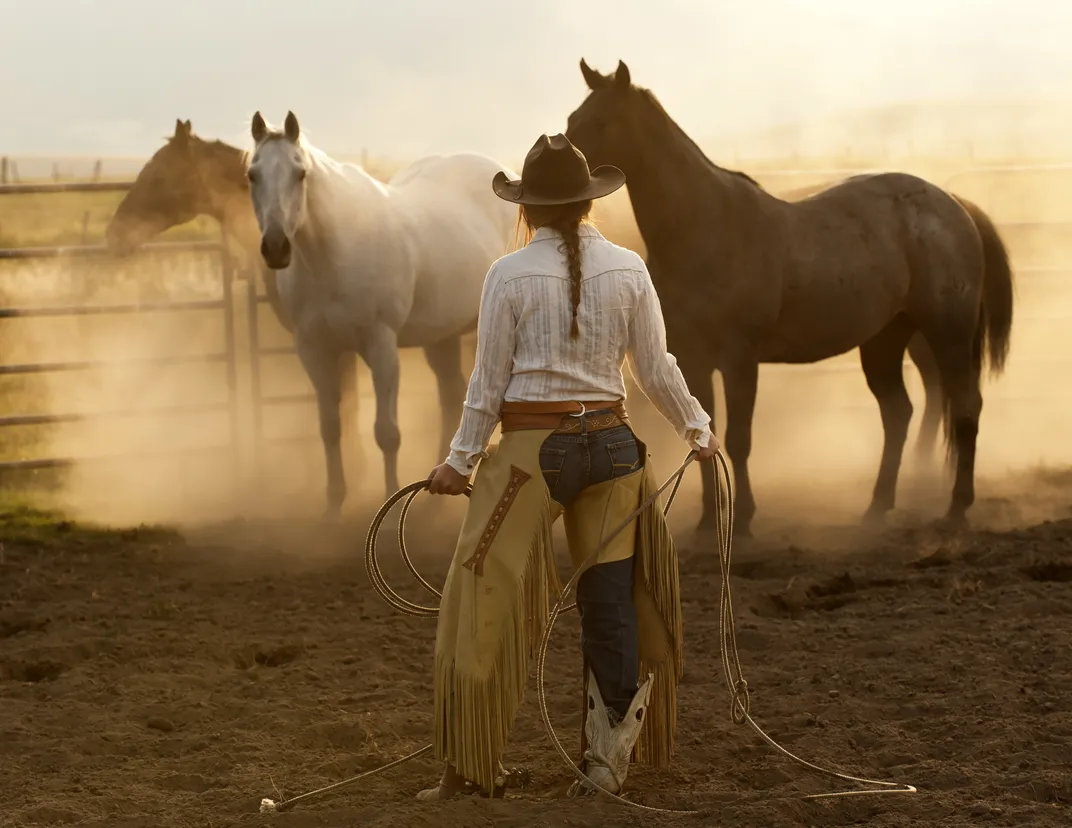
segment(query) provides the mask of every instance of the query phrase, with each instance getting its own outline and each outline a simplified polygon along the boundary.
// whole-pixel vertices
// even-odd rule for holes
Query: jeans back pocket
[[[611,477],[615,478],[630,474],[638,470],[641,466],[639,448],[635,439],[630,437],[625,439],[607,443],[606,448],[611,466]]]
[[[566,458],[566,450],[544,444],[539,451],[539,462],[543,477],[552,498],[554,498],[559,480]]]

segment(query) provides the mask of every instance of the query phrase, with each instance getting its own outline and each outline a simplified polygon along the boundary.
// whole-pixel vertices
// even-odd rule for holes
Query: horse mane
[[[761,191],[765,191],[763,186],[755,179],[743,171],[728,169],[715,164],[694,141],[669,115],[653,93],[647,89],[636,88],[642,93],[645,103],[661,126],[665,128],[668,134],[682,144],[686,155],[692,160],[701,164],[713,172],[732,175],[752,185]]]
[[[247,166],[246,151],[218,139],[211,141],[206,140],[195,135],[189,136],[196,141],[203,147],[209,150],[210,154],[215,157],[224,156],[235,161],[233,165],[229,163],[221,166],[228,183],[244,189],[248,186],[245,175]]]

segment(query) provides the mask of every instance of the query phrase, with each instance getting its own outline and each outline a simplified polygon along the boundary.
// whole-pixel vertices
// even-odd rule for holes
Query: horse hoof
[[[732,535],[732,541],[746,541],[751,540],[754,536],[753,532],[749,526],[740,526],[735,525]]]
[[[714,521],[702,520],[696,525],[695,532],[699,535],[714,535],[717,531],[717,525]]]
[[[934,522],[934,529],[946,533],[956,533],[964,531],[968,529],[968,521],[966,515],[962,513],[948,514]]]
[[[872,505],[865,512],[861,520],[862,526],[875,528],[884,526],[888,510],[884,508]]]

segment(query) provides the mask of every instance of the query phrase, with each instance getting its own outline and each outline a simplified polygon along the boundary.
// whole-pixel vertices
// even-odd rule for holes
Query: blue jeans
[[[594,674],[605,704],[622,716],[626,714],[636,692],[639,667],[636,612],[632,598],[634,561],[631,557],[621,561],[592,565],[581,577],[577,585],[577,601],[581,619],[581,646],[584,659]],[[582,421],[581,432],[551,433],[540,449],[540,466],[552,498],[567,511],[577,496],[588,486],[635,472],[642,467],[641,452],[631,429],[625,425],[588,433]]]

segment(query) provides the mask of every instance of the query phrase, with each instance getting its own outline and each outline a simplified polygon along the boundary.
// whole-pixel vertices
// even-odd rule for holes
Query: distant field
[[[102,242],[107,224],[125,193],[119,192],[98,192],[94,193],[18,194],[0,196],[0,248],[93,244]],[[218,232],[218,225],[214,220],[203,218],[171,230],[165,236],[170,240],[201,238]]]

